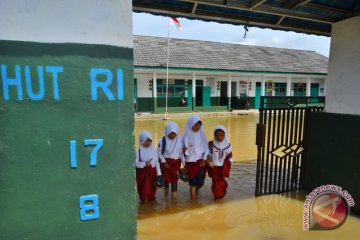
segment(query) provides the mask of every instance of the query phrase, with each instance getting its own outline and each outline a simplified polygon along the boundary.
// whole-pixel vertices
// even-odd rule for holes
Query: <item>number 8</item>
[[[98,201],[98,196],[95,194],[91,195],[80,196],[79,200],[80,210],[80,217],[81,221],[85,221],[89,220],[98,219],[100,214],[99,212]]]

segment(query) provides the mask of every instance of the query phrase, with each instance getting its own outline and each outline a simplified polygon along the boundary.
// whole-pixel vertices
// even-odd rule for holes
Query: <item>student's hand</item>
[[[163,163],[165,168],[167,169],[170,168],[169,164],[166,162]]]
[[[212,168],[215,166],[213,162],[214,161],[208,161],[208,165]]]
[[[211,161],[212,163],[213,159],[212,156],[209,154],[207,157],[207,161],[210,162]]]
[[[204,167],[206,164],[206,160],[202,160],[200,164],[200,167]]]
[[[147,167],[151,164],[151,160],[146,162],[146,167]]]

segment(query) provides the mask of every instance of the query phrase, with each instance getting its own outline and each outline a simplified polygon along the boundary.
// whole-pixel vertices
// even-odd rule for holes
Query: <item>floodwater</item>
[[[222,124],[227,128],[233,148],[234,163],[228,180],[229,185],[227,194],[223,200],[214,201],[211,191],[211,180],[207,176],[205,184],[200,190],[198,198],[194,200],[190,200],[188,184],[179,181],[177,200],[172,200],[170,194],[166,194],[163,189],[158,189],[155,202],[144,204],[138,203],[137,228],[137,239],[142,240],[181,239],[216,240],[229,239],[272,240],[327,239],[360,239],[360,218],[350,216],[345,223],[339,229],[328,231],[302,231],[303,209],[305,195],[303,191],[254,197],[256,165],[255,127],[257,116],[238,116],[236,117],[224,117],[202,118],[204,126],[208,139],[212,137],[212,128],[218,124]],[[136,120],[136,137],[140,131],[149,130],[153,135],[156,144],[161,137],[165,124],[164,120]],[[187,119],[171,119],[178,123],[182,132]]]
[[[209,118],[202,118],[204,130],[209,141],[213,139],[213,128],[218,124],[225,126],[230,142],[233,147],[233,159],[238,162],[253,160],[255,160],[257,155],[257,149],[255,143],[256,123],[258,120],[258,116],[250,115],[237,116],[239,117],[220,116]],[[136,120],[135,127],[135,145],[138,149],[138,140],[139,132],[146,130],[150,131],[152,134],[156,145],[162,137],[164,133],[164,128],[166,124],[166,121],[157,119],[152,119],[150,120]],[[179,126],[181,134],[183,134],[187,118],[180,118],[176,119],[170,119],[169,121],[176,122]]]

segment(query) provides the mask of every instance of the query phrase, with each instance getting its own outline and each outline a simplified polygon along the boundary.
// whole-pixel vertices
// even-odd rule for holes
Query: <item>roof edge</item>
[[[214,71],[228,73],[234,72],[243,73],[265,74],[282,74],[307,75],[313,75],[326,76],[329,74],[325,73],[319,73],[299,72],[283,72],[267,71],[263,71],[243,70],[236,70],[216,69],[196,68],[189,68],[173,67],[169,67],[168,69],[171,70],[185,71],[210,72],[216,72]],[[150,66],[135,66],[134,64],[134,69],[148,69],[165,70],[167,69],[166,67]]]

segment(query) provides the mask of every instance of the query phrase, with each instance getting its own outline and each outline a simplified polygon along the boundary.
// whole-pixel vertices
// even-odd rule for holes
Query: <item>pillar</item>
[[[332,35],[330,51],[330,55],[328,69],[328,76],[326,80],[326,112],[349,114],[355,114],[360,115],[360,93],[359,95],[360,83],[359,79],[360,73],[360,69],[359,65],[360,61],[360,16],[358,16],[333,24],[332,29]]]
[[[192,80],[192,110],[195,111],[196,109],[196,75],[197,74],[193,73]]]
[[[306,95],[307,97],[311,96],[311,78],[307,78],[306,81]]]
[[[263,75],[261,75],[261,96],[266,96],[266,92],[264,91],[266,91],[265,86],[265,76]]]
[[[227,89],[228,103],[228,109],[230,112],[231,108],[231,83],[232,77],[230,73],[229,76],[227,85]]]
[[[331,30],[331,39],[330,54],[328,66],[328,75],[326,81],[326,97],[325,112],[319,113],[311,113],[308,122],[306,147],[306,163],[304,169],[304,189],[311,191],[319,186],[332,182],[346,190],[356,204],[350,208],[350,212],[360,215],[360,190],[358,182],[360,165],[359,139],[360,131],[360,83],[359,79],[360,73],[360,16],[358,16],[333,23]]]
[[[291,87],[292,81],[291,80],[291,76],[287,76],[287,85],[286,92],[286,96],[291,96],[291,89],[292,85]]]
[[[156,72],[153,73],[152,92],[153,102],[154,108],[154,112],[157,112],[157,76]]]

